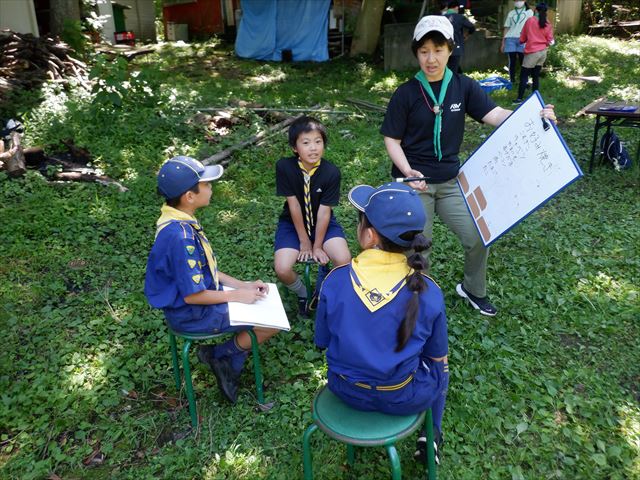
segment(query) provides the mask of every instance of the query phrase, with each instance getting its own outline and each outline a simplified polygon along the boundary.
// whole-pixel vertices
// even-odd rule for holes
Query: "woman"
[[[518,96],[514,103],[515,104],[521,103],[528,80],[528,77],[531,72],[533,84],[532,87],[534,91],[539,90],[539,82],[540,72],[547,56],[548,47],[554,43],[552,26],[547,19],[547,7],[546,3],[539,3],[536,7],[536,16],[527,20],[520,35],[520,42],[525,43],[524,54],[524,59],[522,65],[518,92]]]
[[[356,235],[363,252],[348,264],[333,269],[322,284],[315,326],[315,343],[326,350],[329,390],[355,409],[399,415],[415,414],[432,408],[436,440],[438,444],[448,382],[447,352],[448,348],[445,306],[441,290],[431,279],[422,274],[427,262],[421,254],[431,243],[421,234],[427,219],[418,193],[404,184],[390,183],[376,189],[366,185],[356,186],[349,194],[349,201],[361,212]],[[423,456],[426,440],[419,440],[417,456]],[[408,258],[402,253],[409,250],[415,252]]]
[[[456,286],[456,292],[484,315],[495,316],[498,310],[489,301],[486,290],[486,274],[488,251],[484,246],[455,180],[460,166],[458,155],[463,138],[465,114],[492,126],[499,126],[512,112],[497,106],[476,82],[468,77],[451,72],[446,66],[453,47],[453,29],[450,22],[444,16],[427,16],[422,18],[415,28],[412,49],[419,62],[420,70],[416,76],[398,88],[390,101],[381,129],[387,151],[393,163],[392,177],[424,177],[424,180],[414,181],[408,185],[422,192],[421,196],[428,219],[423,233],[429,240],[432,236],[434,212],[459,237],[465,251],[464,280]],[[553,106],[547,105],[541,115],[555,122]]]
[[[511,83],[515,86],[518,60],[521,66],[524,55],[524,46],[520,41],[519,37],[526,21],[533,16],[533,11],[529,9],[526,3],[522,0],[516,0],[514,3],[514,9],[508,13],[504,24],[504,29],[501,47],[501,51],[507,54],[509,59],[509,73]]]

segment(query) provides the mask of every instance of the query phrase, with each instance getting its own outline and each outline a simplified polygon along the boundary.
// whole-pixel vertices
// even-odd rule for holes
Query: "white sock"
[[[305,285],[304,285],[299,276],[298,276],[295,281],[291,284],[290,285],[286,285],[287,288],[293,292],[299,297],[305,298],[307,297],[307,293]]]

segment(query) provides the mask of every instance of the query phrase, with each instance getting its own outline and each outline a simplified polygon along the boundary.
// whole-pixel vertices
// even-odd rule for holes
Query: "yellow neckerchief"
[[[362,302],[370,311],[374,312],[393,300],[397,294],[406,283],[406,278],[414,272],[408,265],[406,255],[399,253],[393,253],[375,249],[366,249],[350,263],[350,274],[354,290]]]
[[[199,222],[192,216],[182,211],[164,204],[161,209],[161,215],[156,223],[157,227],[156,238],[161,230],[167,226],[172,222],[177,221],[181,223],[189,224],[199,239],[205,253],[216,289],[219,289],[219,284],[217,262],[211,246]],[[192,260],[187,262],[192,269],[195,265],[195,262]],[[194,250],[186,249],[190,256]],[[197,276],[200,280],[202,276]]]
[[[304,180],[304,206],[306,222],[306,228],[309,238],[312,234],[313,217],[312,212],[312,207],[310,195],[310,184],[311,178],[320,166],[321,160],[314,164],[310,170],[307,170],[302,162],[298,159],[298,165],[302,172]]]

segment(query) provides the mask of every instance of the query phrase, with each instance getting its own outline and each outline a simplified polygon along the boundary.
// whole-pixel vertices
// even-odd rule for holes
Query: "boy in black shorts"
[[[282,158],[276,164],[276,194],[287,198],[280,216],[275,236],[275,252],[274,267],[278,278],[293,292],[297,295],[300,315],[308,315],[309,307],[313,308],[312,299],[308,299],[305,286],[293,268],[296,261],[314,260],[320,264],[317,289],[327,271],[322,267],[330,261],[336,266],[348,263],[351,259],[344,233],[333,214],[332,209],[339,201],[341,175],[337,167],[322,157],[327,141],[326,128],[317,120],[304,116],[293,122],[288,131],[289,143],[293,149],[294,156]]]

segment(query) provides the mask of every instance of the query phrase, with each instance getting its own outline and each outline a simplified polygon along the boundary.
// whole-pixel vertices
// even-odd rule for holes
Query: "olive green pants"
[[[420,195],[423,204],[427,215],[427,221],[424,231],[425,238],[433,239],[433,230],[434,212],[440,218],[459,239],[464,249],[464,276],[463,285],[465,289],[473,295],[479,297],[486,297],[486,274],[489,249],[484,246],[476,227],[458,186],[456,178],[447,182],[436,184],[427,183],[428,190]],[[429,263],[431,249],[424,254]]]

